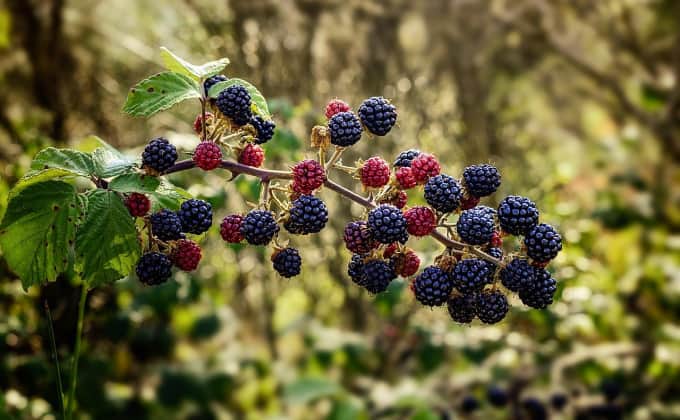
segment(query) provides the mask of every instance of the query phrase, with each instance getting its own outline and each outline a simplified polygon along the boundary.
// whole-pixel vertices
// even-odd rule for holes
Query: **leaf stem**
[[[57,383],[60,407],[62,415],[62,419],[66,419],[66,409],[64,405],[64,397],[62,377],[61,372],[54,331],[53,322],[49,305],[47,300],[44,300],[44,306],[47,320],[48,332],[49,338],[53,361],[54,361],[56,370]]]
[[[71,374],[71,379],[68,402],[67,409],[68,419],[72,420],[75,407],[75,394],[77,382],[78,365],[82,339],[82,334],[84,319],[85,305],[88,292],[87,286],[84,283],[82,286],[78,310],[78,318],[77,323],[76,338],[72,363]]]

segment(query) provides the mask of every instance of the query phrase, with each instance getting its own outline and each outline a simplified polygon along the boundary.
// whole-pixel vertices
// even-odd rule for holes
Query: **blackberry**
[[[514,258],[501,270],[499,275],[502,283],[508,290],[515,292],[530,288],[536,281],[535,269],[529,264],[527,260],[518,258]]]
[[[500,185],[501,181],[501,176],[497,168],[488,164],[481,164],[466,167],[463,173],[463,181],[467,191],[472,197],[485,197],[495,192]]]
[[[405,278],[413,275],[417,272],[420,265],[420,259],[416,253],[412,249],[407,249],[405,252],[396,254],[391,256],[390,258],[395,268],[395,272],[400,276]]]
[[[310,195],[302,195],[291,203],[291,207],[289,211],[289,217],[284,226],[290,233],[297,234],[304,234],[317,233],[323,229],[328,220],[328,211],[324,202],[318,198]]]
[[[180,218],[176,213],[166,209],[161,209],[161,210],[151,215],[150,220],[152,233],[159,239],[163,241],[174,240],[182,238],[182,223]]]
[[[429,178],[434,177],[440,174],[441,167],[436,158],[432,154],[421,153],[412,160],[411,167],[416,181],[421,184],[425,183]]]
[[[243,221],[243,216],[236,214],[232,214],[224,217],[221,223],[220,228],[220,233],[224,241],[231,243],[240,243],[244,238],[240,231],[241,226]]]
[[[328,126],[330,134],[331,142],[334,145],[342,147],[352,146],[360,140],[363,130],[358,117],[352,112],[347,111],[345,112],[340,112],[332,116],[328,122]]]
[[[215,75],[208,78],[204,81],[204,88],[206,96],[208,95],[210,88],[220,82],[226,81],[229,79],[225,76],[220,74],[219,75]]]
[[[388,164],[381,157],[371,157],[363,163],[359,171],[360,180],[365,187],[379,188],[384,186],[389,182],[390,176],[390,170]]]
[[[303,194],[310,194],[315,190],[322,186],[326,178],[325,168],[317,161],[312,159],[308,159],[299,162],[292,168],[293,178],[293,182],[292,187],[293,191]]]
[[[397,207],[387,204],[383,204],[369,211],[367,223],[371,230],[375,239],[379,242],[385,244],[389,244],[393,242],[404,242],[408,239],[406,219],[403,216],[402,212]]]
[[[240,229],[241,234],[249,244],[256,245],[264,245],[268,244],[279,230],[279,228],[273,215],[270,211],[257,209],[255,210],[251,210],[243,219]]]
[[[141,217],[147,214],[150,209],[151,205],[150,200],[144,194],[133,192],[126,198],[125,203],[128,209],[130,214],[134,217]]]
[[[178,215],[182,224],[182,231],[187,233],[200,234],[207,231],[212,226],[212,206],[207,201],[196,199],[191,199],[182,203]]]
[[[527,255],[537,262],[546,262],[551,260],[556,257],[559,252],[562,248],[562,244],[561,235],[551,226],[547,224],[539,224],[526,233],[524,240],[524,244],[527,250]]]
[[[351,110],[350,106],[345,102],[337,98],[330,101],[327,105],[324,113],[327,119],[329,119],[338,113],[342,112],[346,112]]]
[[[216,100],[216,104],[218,108],[225,116],[229,118],[237,125],[244,125],[249,122],[252,115],[251,106],[251,97],[245,87],[239,84],[230,86],[220,92]]]
[[[288,247],[275,253],[270,260],[272,260],[274,269],[282,276],[286,278],[293,277],[301,273],[301,258],[297,249]]]
[[[456,228],[459,236],[462,241],[468,244],[475,245],[480,245],[488,243],[491,239],[495,230],[495,225],[493,215],[495,211],[489,207],[483,206],[479,206],[462,212],[457,222]]]
[[[196,117],[194,121],[193,126],[194,132],[202,138],[203,130],[203,114],[199,113]],[[206,128],[212,124],[214,120],[213,114],[207,111],[205,114],[206,125],[207,124]]]
[[[425,185],[424,192],[424,197],[427,203],[436,210],[443,213],[448,213],[457,209],[460,203],[462,196],[462,191],[458,181],[448,175],[442,174],[430,178]]]
[[[170,144],[168,140],[162,137],[158,137],[150,141],[145,148],[142,154],[142,167],[150,168],[160,173],[162,173],[173,165],[176,161],[178,157],[176,149],[174,145]]]
[[[135,269],[137,276],[142,283],[149,286],[162,284],[170,278],[171,274],[172,263],[166,255],[158,252],[148,252],[143,254],[137,263],[136,270]]]
[[[483,323],[490,324],[494,324],[500,322],[506,315],[509,309],[506,297],[500,291],[494,291],[492,292],[485,292],[478,295],[477,302],[477,316]]]
[[[196,165],[200,168],[207,171],[212,170],[220,166],[222,157],[222,152],[219,146],[215,142],[202,141],[194,150],[193,158],[192,158]]]
[[[487,265],[482,259],[470,258],[458,262],[453,269],[452,276],[455,288],[461,293],[466,294],[476,292],[482,289],[484,285],[490,282],[491,278],[491,273]]]
[[[248,166],[255,167],[260,167],[265,159],[264,150],[258,145],[249,143],[240,151],[238,158],[238,162]]]
[[[383,97],[371,97],[363,102],[358,109],[358,113],[362,123],[372,133],[379,136],[383,136],[387,134],[396,123],[397,116],[396,107]]]
[[[515,235],[523,235],[531,229],[538,223],[539,214],[534,202],[525,197],[519,196],[508,196],[502,200],[498,207],[498,217],[500,225],[503,231]]]
[[[415,187],[417,183],[410,167],[399,167],[395,172],[395,177],[397,184],[400,189],[409,189]]]
[[[394,269],[390,264],[382,260],[370,260],[364,264],[361,275],[362,279],[360,280],[363,285],[370,293],[375,294],[380,293],[386,290],[390,283],[396,276]]]
[[[503,257],[503,249],[496,247],[488,247],[485,251],[487,254],[501,261]],[[492,262],[484,260],[491,273],[491,276],[495,275],[498,268],[498,266]]]
[[[567,405],[568,399],[567,395],[563,393],[559,392],[558,392],[551,395],[550,400],[551,405],[555,410],[560,411]]]
[[[348,265],[347,274],[351,278],[353,282],[360,286],[364,287],[364,279],[362,275],[363,271],[365,255],[359,254],[353,254],[351,259]]]
[[[476,316],[476,296],[472,294],[462,294],[450,298],[447,305],[449,314],[453,321],[466,324],[472,322]]]
[[[403,215],[406,220],[408,233],[415,236],[425,236],[430,234],[434,229],[436,225],[436,220],[434,212],[428,207],[420,206],[416,206],[407,210]]]
[[[373,237],[365,221],[356,221],[348,223],[345,227],[343,237],[347,249],[354,253],[358,253],[360,254],[367,253],[374,249],[378,244]]]
[[[548,413],[546,408],[544,404],[538,399],[534,397],[528,397],[521,401],[522,409],[525,415],[521,417],[530,420],[548,420]]]
[[[610,378],[606,378],[601,381],[599,388],[601,392],[605,398],[606,401],[611,402],[618,398],[622,391],[621,385],[614,380]]]
[[[477,399],[477,398],[472,395],[466,395],[463,399],[461,403],[461,410],[465,413],[470,413],[478,409],[480,405],[478,400]]]
[[[396,158],[393,164],[394,167],[410,167],[412,162],[417,156],[421,154],[420,150],[414,149],[410,149],[405,151],[400,152]]]
[[[429,306],[441,306],[447,301],[453,288],[453,283],[450,274],[438,267],[434,266],[428,266],[416,277],[413,283],[413,290],[416,298],[421,304]]]
[[[557,288],[555,279],[553,279],[548,271],[542,268],[534,268],[534,282],[525,284],[522,287],[519,291],[519,297],[524,304],[535,309],[543,309],[552,304],[554,294]]]
[[[491,405],[497,407],[501,407],[505,406],[508,402],[508,393],[504,389],[494,385],[491,385],[487,390],[487,398]]]
[[[185,239],[180,239],[177,243],[170,256],[170,259],[175,266],[184,271],[192,271],[196,269],[202,257],[201,248],[196,242]]]
[[[408,201],[408,195],[403,191],[392,191],[384,196],[379,200],[379,204],[389,204],[393,205],[399,209],[403,209]]]
[[[276,125],[273,120],[266,120],[256,114],[250,118],[250,123],[255,129],[257,133],[255,141],[256,144],[263,144],[267,142],[273,138],[274,132]]]

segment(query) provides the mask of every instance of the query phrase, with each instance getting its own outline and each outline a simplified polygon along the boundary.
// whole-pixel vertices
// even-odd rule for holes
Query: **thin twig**
[[[48,302],[45,299],[44,306],[47,319],[48,331],[49,338],[52,355],[56,370],[58,392],[60,408],[62,413],[62,419],[66,419],[66,409],[64,405],[64,397],[62,377],[56,344],[52,317]]]

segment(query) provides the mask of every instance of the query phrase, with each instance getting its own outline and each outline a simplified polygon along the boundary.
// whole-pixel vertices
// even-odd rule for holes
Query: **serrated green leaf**
[[[188,191],[174,185],[170,182],[162,178],[160,184],[155,192],[151,193],[152,211],[158,210],[162,208],[166,208],[172,210],[178,210],[182,202],[193,197],[187,192]]]
[[[29,186],[35,184],[58,178],[73,176],[75,175],[70,171],[59,168],[49,168],[49,169],[29,171],[17,182],[9,193],[9,198],[12,198]]]
[[[218,83],[211,87],[208,93],[210,98],[217,98],[217,97],[221,91],[233,85],[239,84],[245,87],[251,97],[251,102],[256,106],[258,114],[263,117],[269,119],[271,115],[265,98],[254,85],[242,79],[236,78],[230,78],[229,80]]]
[[[128,275],[140,257],[141,251],[133,219],[129,214],[121,198],[113,191],[97,190],[88,195],[86,216],[83,224],[79,227],[76,238],[76,267],[85,283],[92,287],[116,281]]]
[[[123,174],[130,171],[135,167],[136,159],[126,156],[117,150],[112,148],[100,147],[93,152],[92,156],[95,166],[95,172],[99,177],[106,178]]]
[[[133,116],[143,116],[147,117],[153,115],[187,99],[201,97],[199,86],[195,80],[184,74],[172,72],[162,72],[141,81],[131,89],[128,95],[124,106],[123,111]]]
[[[161,47],[161,58],[166,68],[171,71],[183,74],[192,78],[197,81],[200,81],[200,79],[209,77],[219,73],[229,64],[229,59],[225,58],[205,63],[201,65],[195,65],[187,61],[175,54],[165,47]]]
[[[56,168],[68,171],[75,175],[86,177],[90,177],[95,171],[94,163],[90,155],[79,151],[68,149],[60,149],[49,147],[37,153],[31,164],[31,170],[43,170],[51,168]]]
[[[109,189],[124,193],[131,192],[150,193],[155,191],[160,184],[159,178],[147,175],[135,173],[126,174],[120,175],[113,179],[109,184]]]
[[[0,228],[0,245],[3,251],[3,255],[9,266],[20,278],[24,289],[56,280],[57,276],[67,269],[75,237],[76,226],[81,210],[73,185],[60,181],[47,181],[28,186],[15,196],[11,198]]]
[[[284,397],[289,403],[298,404],[305,404],[317,399],[334,395],[341,390],[340,386],[335,382],[322,378],[301,378],[294,382],[287,385],[284,389]]]

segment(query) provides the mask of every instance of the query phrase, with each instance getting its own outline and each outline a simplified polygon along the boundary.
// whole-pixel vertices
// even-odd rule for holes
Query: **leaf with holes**
[[[217,83],[209,89],[209,97],[213,98],[217,98],[217,97],[221,91],[233,85],[240,84],[247,90],[251,97],[251,102],[256,106],[256,110],[259,115],[270,120],[271,115],[265,98],[254,85],[242,79],[234,78],[230,78],[229,80]]]
[[[199,65],[195,65],[178,56],[165,47],[161,47],[161,56],[163,63],[168,70],[188,76],[198,81],[203,78],[206,78],[219,73],[229,64],[229,59],[224,58]]]
[[[133,269],[141,254],[141,248],[138,240],[134,222],[122,200],[114,191],[96,190],[88,195],[87,209],[85,220],[78,230],[76,238],[76,267],[85,283],[91,287],[113,282],[127,276]]]
[[[131,89],[128,95],[124,106],[123,111],[133,116],[142,116],[147,117],[169,108],[187,99],[196,98],[201,98],[199,86],[195,80],[188,76],[183,74],[172,72],[162,72],[143,80]]]
[[[28,186],[10,199],[7,209],[0,228],[0,246],[3,252],[3,256],[11,270],[17,274],[21,280],[24,290],[34,285],[41,285],[54,280],[62,273],[67,270],[75,239],[76,225],[83,210],[72,185],[59,181],[47,181]]]
[[[36,171],[54,168],[60,169],[71,172],[74,175],[89,177],[95,172],[95,166],[91,156],[89,154],[69,149],[60,149],[49,147],[37,153],[31,164],[31,169]]]

